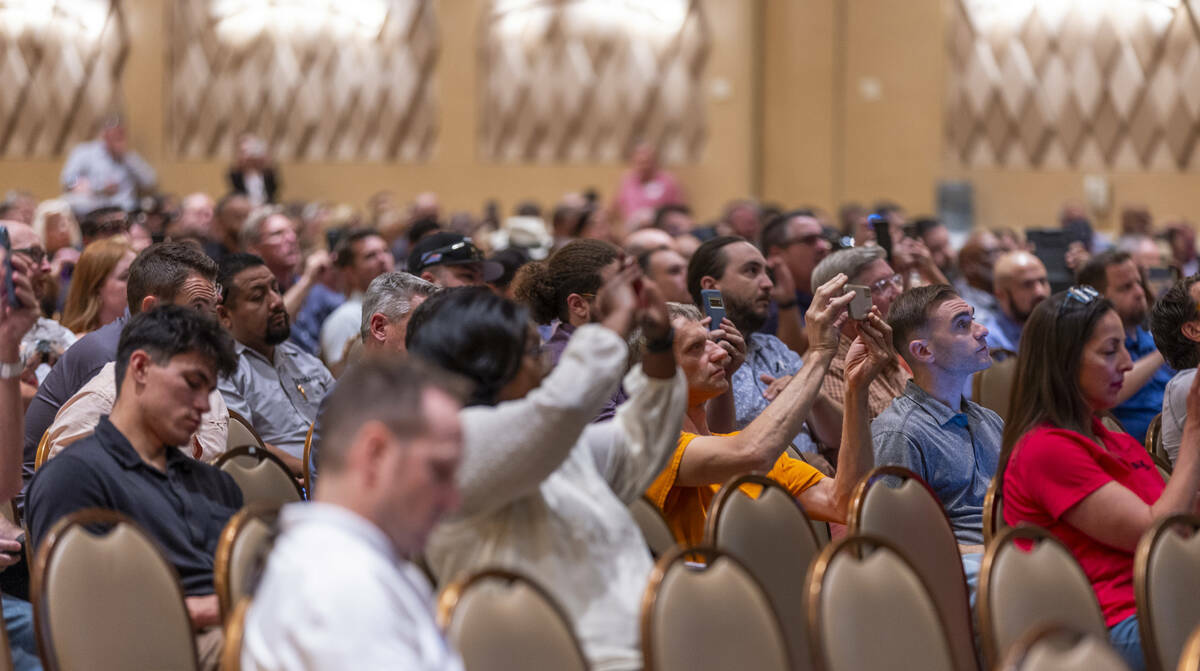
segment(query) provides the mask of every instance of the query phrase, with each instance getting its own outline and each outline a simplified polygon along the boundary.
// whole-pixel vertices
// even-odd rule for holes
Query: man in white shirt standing
[[[404,558],[420,553],[431,530],[443,515],[458,506],[455,477],[464,443],[458,413],[462,406],[456,379],[411,362],[380,358],[350,368],[326,403],[322,441],[322,476],[313,502],[289,505],[281,513],[279,534],[246,618],[241,667],[250,670],[357,669],[462,670],[461,660],[446,644],[434,620],[431,586],[419,569]]]

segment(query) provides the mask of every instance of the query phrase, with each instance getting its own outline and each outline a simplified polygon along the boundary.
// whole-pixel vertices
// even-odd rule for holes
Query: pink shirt
[[[622,219],[626,220],[643,209],[654,209],[665,204],[684,204],[685,200],[681,189],[676,179],[670,173],[663,171],[656,172],[652,179],[646,182],[641,182],[635,172],[630,170],[622,177],[617,194],[617,205]]]
[[[1093,420],[1092,431],[1104,445],[1104,449],[1079,433],[1042,424],[1022,437],[1013,451],[1004,476],[1004,519],[1010,526],[1026,521],[1047,529],[1069,548],[1092,584],[1109,627],[1136,613],[1133,585],[1133,553],[1100,543],[1061,519],[1067,511],[1106,483],[1114,480],[1136,494],[1147,504],[1153,504],[1163,493],[1164,483],[1141,444],[1127,434],[1109,431],[1097,420]]]

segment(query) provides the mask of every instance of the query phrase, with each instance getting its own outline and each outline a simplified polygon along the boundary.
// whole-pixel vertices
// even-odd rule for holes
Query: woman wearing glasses
[[[1123,325],[1112,304],[1087,285],[1056,294],[1038,305],[1027,322],[1021,343],[1009,417],[1003,435],[1002,463],[1005,522],[1011,526],[1025,521],[1048,529],[1070,549],[1091,581],[1109,629],[1111,641],[1133,669],[1144,669],[1133,588],[1133,556],[1138,541],[1155,520],[1174,513],[1193,511],[1200,482],[1200,388],[1193,384],[1188,397],[1188,415],[1179,462],[1166,486],[1140,443],[1125,433],[1108,430],[1100,421],[1101,414],[1115,406],[1126,373],[1133,367],[1125,347]]]

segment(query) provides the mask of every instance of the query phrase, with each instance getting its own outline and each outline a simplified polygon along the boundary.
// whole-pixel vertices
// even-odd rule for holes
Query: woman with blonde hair
[[[62,315],[62,324],[79,335],[93,331],[121,317],[127,309],[126,286],[130,266],[136,255],[127,236],[118,235],[96,241],[88,245],[81,256],[75,270]]]

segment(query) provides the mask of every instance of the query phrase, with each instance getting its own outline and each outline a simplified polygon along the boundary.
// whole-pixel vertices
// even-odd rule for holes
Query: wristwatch
[[[15,362],[0,362],[0,380],[16,379],[20,377],[24,370],[24,365],[19,361]]]

